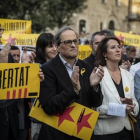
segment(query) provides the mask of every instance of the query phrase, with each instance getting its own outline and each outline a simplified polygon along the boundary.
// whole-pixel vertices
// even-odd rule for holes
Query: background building
[[[73,14],[73,25],[70,26],[79,33],[80,33],[83,31],[90,34],[96,31],[98,31],[104,29],[108,29],[121,31],[126,32],[130,32],[130,31],[137,34],[140,34],[140,0],[87,0],[87,9],[85,9],[82,13],[78,14]]]

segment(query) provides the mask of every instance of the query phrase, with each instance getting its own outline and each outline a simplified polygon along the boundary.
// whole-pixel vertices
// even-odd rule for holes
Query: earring
[[[107,58],[105,57],[106,62],[107,60]]]

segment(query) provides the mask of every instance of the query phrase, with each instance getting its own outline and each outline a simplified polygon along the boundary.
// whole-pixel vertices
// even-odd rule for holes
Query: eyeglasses
[[[0,28],[0,33],[3,33],[4,31],[4,29]]]
[[[80,44],[79,43],[79,39],[75,39],[73,40],[68,40],[60,42],[60,43],[64,43],[66,45],[71,46],[72,44],[72,42],[76,45]]]

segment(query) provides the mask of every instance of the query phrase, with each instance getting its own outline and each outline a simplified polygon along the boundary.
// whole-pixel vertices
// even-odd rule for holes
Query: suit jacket
[[[101,87],[101,91],[102,91],[104,97],[103,102],[103,103],[100,107],[96,108],[98,109],[96,110],[100,112],[99,118],[95,127],[94,131],[95,135],[113,134],[114,133],[120,132],[125,127],[127,128],[125,129],[131,130],[131,126],[127,114],[126,117],[122,117],[108,116],[107,114],[108,108],[108,104],[111,102],[122,104],[121,103],[119,94],[111,77],[106,67],[102,67],[104,68],[104,76],[101,82],[100,83]],[[138,112],[139,112],[139,108],[138,104],[134,95],[134,84],[132,75],[127,71],[121,68],[120,68],[122,79],[123,86],[124,92],[125,97],[129,97],[133,98],[133,101],[136,105],[134,110],[134,114],[133,112],[132,115],[137,116]],[[126,86],[127,87],[130,89],[127,91],[125,91]]]
[[[139,70],[135,73],[134,82],[134,91],[136,92],[134,92],[139,105],[140,107],[140,67]],[[135,131],[137,140],[140,140],[140,111],[139,114],[136,119],[137,119],[137,122],[135,126]]]
[[[85,68],[85,73],[82,74],[84,75],[78,74],[80,75],[80,79],[81,89],[78,95],[75,92],[73,88],[71,80],[67,71],[64,65],[60,59],[58,54],[55,58],[46,63],[42,66],[42,70],[45,76],[45,81],[41,82],[40,93],[40,102],[43,109],[45,113],[50,115],[54,115],[69,106],[72,102],[76,102],[83,105],[87,107],[97,107],[101,105],[102,103],[103,96],[102,96],[101,92],[95,92],[91,86],[90,85],[89,77],[91,72],[90,67],[89,65],[81,60],[78,60],[77,65],[81,71],[82,68]],[[41,129],[40,131],[39,140],[44,140],[48,139],[49,140],[76,140],[79,138],[72,137],[57,130],[45,124],[43,124]]]
[[[95,65],[95,57],[91,52],[91,55],[85,59],[83,60],[86,62],[91,66],[92,70],[94,69]]]

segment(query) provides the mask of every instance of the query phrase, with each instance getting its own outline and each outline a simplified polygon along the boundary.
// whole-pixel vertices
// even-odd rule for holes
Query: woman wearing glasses
[[[120,43],[120,42],[117,38],[113,37],[109,37],[102,40],[99,45],[97,49],[95,57],[96,57],[96,61],[98,65],[102,65],[104,70],[104,76],[101,82],[100,82],[102,93],[104,96],[103,100],[103,104],[99,107],[98,106],[97,111],[100,113],[99,118],[96,125],[94,133],[95,135],[95,140],[132,140],[134,139],[133,134],[131,123],[129,123],[133,121],[129,118],[133,118],[133,116],[137,116],[139,109],[138,104],[135,98],[134,93],[134,86],[133,79],[130,73],[127,71],[119,67],[121,65],[122,49]]]

